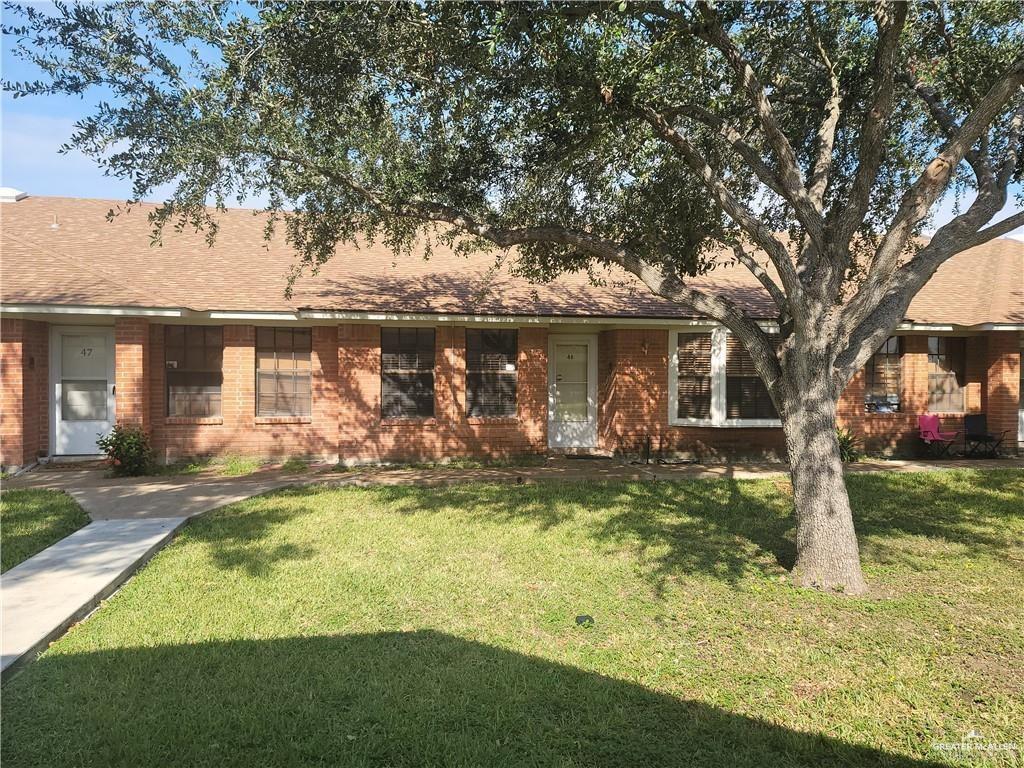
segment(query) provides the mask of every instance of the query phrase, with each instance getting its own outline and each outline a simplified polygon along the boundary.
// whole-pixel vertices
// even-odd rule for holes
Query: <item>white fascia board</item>
[[[96,316],[153,317],[182,317],[187,313],[180,309],[131,307],[108,307],[64,305],[33,305],[5,304],[0,307],[0,313],[25,314],[91,315]]]
[[[249,312],[221,311],[211,311],[205,314],[212,320],[245,320],[275,322],[297,322],[306,318],[299,314],[293,313]]]

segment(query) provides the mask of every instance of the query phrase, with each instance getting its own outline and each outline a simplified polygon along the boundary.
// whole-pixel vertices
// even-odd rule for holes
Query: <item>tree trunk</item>
[[[867,593],[867,586],[861,570],[858,547],[836,434],[836,399],[826,382],[816,381],[794,387],[795,395],[782,415],[790,464],[797,523],[796,544],[796,559],[792,576],[797,585],[857,595]]]

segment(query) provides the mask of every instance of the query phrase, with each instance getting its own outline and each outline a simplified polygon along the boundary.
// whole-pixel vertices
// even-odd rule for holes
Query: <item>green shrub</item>
[[[837,428],[836,432],[837,438],[839,444],[841,459],[844,463],[851,463],[859,461],[862,458],[863,454],[860,448],[859,441],[855,434],[851,431],[846,429]]]
[[[139,476],[147,473],[153,461],[153,454],[147,433],[139,427],[130,425],[115,425],[110,434],[97,440],[97,444],[107,456],[113,473],[120,476]]]

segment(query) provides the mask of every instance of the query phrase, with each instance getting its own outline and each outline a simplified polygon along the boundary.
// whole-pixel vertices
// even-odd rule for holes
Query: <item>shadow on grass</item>
[[[637,554],[656,590],[668,579],[689,573],[705,574],[732,583],[753,572],[775,577],[789,571],[795,560],[795,524],[788,481],[777,478],[761,480],[698,480],[674,482],[547,482],[528,485],[457,485],[442,487],[390,486],[345,492],[370,494],[399,515],[451,514],[469,523],[510,522],[529,524],[541,531],[572,525],[574,534],[600,545],[630,548]],[[872,539],[872,553],[898,558],[901,536],[920,536],[960,545],[963,554],[1003,555],[1019,545],[1005,522],[1024,518],[1024,472],[1010,470],[857,475],[847,478],[860,539]],[[275,562],[311,556],[314,550],[283,544],[275,548],[260,544],[272,529],[297,516],[314,512],[316,488],[287,489],[263,498],[254,508],[240,507],[204,520],[190,529],[190,535],[211,544],[214,562],[224,568],[244,568],[254,574],[268,574]],[[290,503],[273,504],[276,498]]]
[[[456,765],[713,766],[923,766],[932,764],[819,735],[798,732],[577,669],[431,631],[207,643],[45,656],[12,680],[4,690],[2,744],[5,766],[79,765],[114,766]]]

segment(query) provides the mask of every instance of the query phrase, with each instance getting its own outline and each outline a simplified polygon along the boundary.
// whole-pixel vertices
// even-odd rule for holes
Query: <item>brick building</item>
[[[783,440],[774,411],[744,352],[722,327],[653,296],[626,275],[609,272],[601,285],[572,274],[539,286],[516,277],[489,257],[463,257],[436,247],[429,259],[397,258],[381,245],[343,246],[319,274],[300,277],[290,299],[283,292],[293,256],[280,240],[263,241],[263,222],[250,211],[226,211],[212,249],[201,234],[165,232],[161,245],[152,245],[146,205],[106,221],[114,202],[29,196],[0,206],[0,346],[0,463],[9,468],[52,457],[95,454],[95,438],[117,422],[142,425],[163,460],[218,454],[315,457],[352,462],[511,455],[569,449],[608,453],[681,452],[709,459],[743,455],[781,455]],[[1024,243],[1004,238],[960,255],[944,265],[913,303],[905,321],[843,394],[840,418],[876,452],[913,452],[919,414],[937,412],[955,428],[964,413],[985,412],[992,430],[1009,430],[1011,448],[1021,436],[1021,351],[1024,328]],[[720,288],[770,327],[772,306],[754,279],[740,267],[722,267],[694,282]]]

